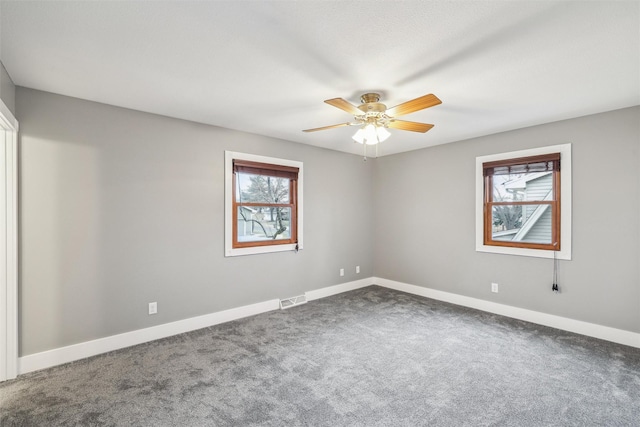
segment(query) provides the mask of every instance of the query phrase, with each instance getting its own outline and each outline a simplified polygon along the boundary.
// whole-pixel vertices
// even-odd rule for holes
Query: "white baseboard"
[[[353,290],[372,285],[373,283],[373,276],[368,278],[362,279],[355,281],[340,284],[315,290],[304,293],[309,301],[324,298],[333,295]]]
[[[43,369],[143,343],[219,324],[270,311],[279,309],[279,300],[276,299],[191,318],[155,326],[50,350],[21,357],[18,360],[18,375]],[[305,294],[309,301],[372,285],[372,277],[310,291]]]
[[[629,331],[614,328],[586,322],[525,309],[446,292],[381,278],[373,277],[371,283],[384,287],[459,305],[529,322],[617,343],[633,347],[640,348],[640,334]]]
[[[279,309],[279,300],[275,299],[156,326],[81,343],[25,356],[18,358],[18,373],[22,374],[51,367],[108,352],[159,339]],[[376,285],[434,299],[534,323],[601,339],[634,347],[640,348],[640,334],[618,329],[529,310],[432,289],[376,277],[371,277],[341,284],[305,292],[306,299],[310,301],[372,285]]]
[[[22,374],[82,359],[104,353],[187,332],[274,310],[279,309],[279,300],[275,299],[209,314],[124,333],[51,350],[20,357],[18,361],[18,373]]]

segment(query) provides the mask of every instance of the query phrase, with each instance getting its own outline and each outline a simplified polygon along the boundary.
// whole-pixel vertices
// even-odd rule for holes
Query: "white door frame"
[[[18,263],[17,205],[18,186],[17,165],[17,148],[18,122],[4,103],[0,99],[0,363],[0,381],[16,378],[18,371]]]

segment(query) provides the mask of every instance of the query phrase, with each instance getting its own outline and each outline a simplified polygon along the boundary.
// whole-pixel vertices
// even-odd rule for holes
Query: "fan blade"
[[[417,111],[437,105],[443,102],[436,96],[432,94],[429,94],[403,103],[389,109],[387,109],[386,114],[391,117],[395,117],[408,114]]]
[[[388,127],[391,128],[409,131],[418,132],[424,133],[431,129],[435,125],[430,124],[407,121],[399,120],[393,120],[388,123]]]
[[[364,114],[358,107],[345,100],[341,98],[336,98],[323,101],[328,104],[343,110],[353,115],[360,115]]]
[[[332,125],[316,128],[303,130],[303,132],[312,132],[330,129],[351,125],[352,124],[348,122],[346,123]]]

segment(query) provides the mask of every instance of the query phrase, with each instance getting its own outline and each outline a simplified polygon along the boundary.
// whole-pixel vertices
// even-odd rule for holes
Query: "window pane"
[[[492,177],[493,187],[493,201],[501,202],[524,201],[533,201],[552,200],[553,194],[552,190],[553,186],[553,172],[537,172],[535,173],[530,173],[503,175],[495,175]]]
[[[236,202],[243,202],[268,203],[289,203],[289,198],[290,180],[287,178],[280,178],[262,175],[249,174],[239,172],[235,174],[237,175],[236,189]]]
[[[251,206],[239,206],[238,211],[237,238],[238,242],[266,241],[267,240],[287,240],[291,238],[291,226],[290,222],[291,214],[291,208],[285,207],[273,207],[265,206],[261,207]]]
[[[552,243],[552,209],[550,205],[546,204],[538,205],[507,205],[493,206],[492,213],[492,240],[548,244]]]

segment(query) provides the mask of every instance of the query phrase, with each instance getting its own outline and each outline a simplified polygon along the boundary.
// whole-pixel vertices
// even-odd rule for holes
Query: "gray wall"
[[[21,126],[20,180],[20,352],[22,356],[85,341],[302,292],[374,275],[389,279],[640,333],[640,107],[538,126],[363,162],[361,157],[225,129],[143,113],[18,87],[16,93],[16,114]],[[561,295],[551,293],[552,264],[550,260],[474,252],[475,156],[573,142],[573,261],[560,263]],[[223,165],[225,149],[303,161],[305,166],[305,249],[298,254],[284,253],[224,258]],[[147,302],[159,303],[159,314],[147,316]],[[501,293],[491,294],[489,283],[498,281]],[[344,279],[338,276],[339,267],[347,270]],[[361,265],[361,275],[355,275],[354,265]]]
[[[381,158],[375,164],[374,202],[376,239],[374,260],[376,276],[411,284],[640,333],[640,107],[626,109],[538,126]],[[551,293],[552,260],[475,252],[475,156],[484,155],[572,142],[573,190],[573,260],[560,262],[559,276],[560,294]],[[500,283],[500,293],[490,293],[490,282]]]
[[[0,63],[0,98],[3,102],[14,115],[14,117],[16,113],[15,108],[15,86],[11,78],[5,68],[1,61]]]
[[[371,217],[373,162],[363,162],[361,157],[230,130],[158,116],[18,87],[16,92],[17,115],[21,128],[20,179],[20,352],[22,356],[85,341],[271,299],[298,295],[306,291],[372,276],[373,221]],[[304,161],[304,250],[296,254],[292,252],[224,258],[224,149]],[[158,301],[159,314],[147,316],[147,303]],[[339,277],[339,268],[346,268],[346,277]],[[355,265],[361,266],[361,274],[355,275]]]

